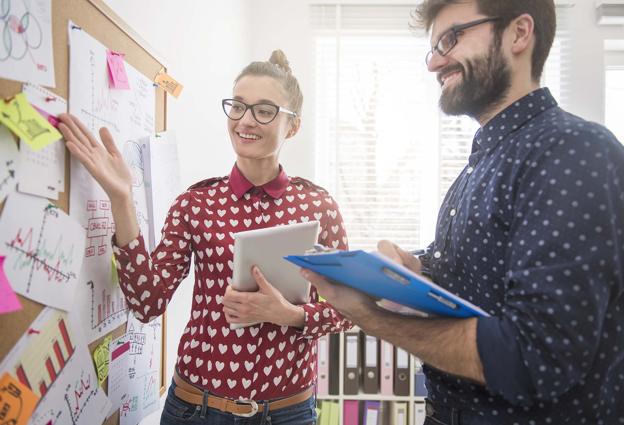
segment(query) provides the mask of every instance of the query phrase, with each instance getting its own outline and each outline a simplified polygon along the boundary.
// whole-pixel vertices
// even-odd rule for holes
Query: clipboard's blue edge
[[[465,309],[473,313],[475,317],[490,317],[491,315],[479,307],[441,287],[423,276],[417,274],[403,265],[397,263],[380,253],[371,253],[361,250],[354,251],[342,251],[340,252],[358,253],[379,261],[386,267],[405,275],[434,291],[446,297],[451,301],[462,306]],[[300,267],[307,268],[322,275],[324,274],[319,270],[313,269],[323,265],[305,262],[305,258],[309,257],[336,254],[339,252],[333,252],[331,253],[326,253],[299,255],[293,255],[285,256],[284,259]],[[358,286],[342,283],[348,286],[359,290]]]

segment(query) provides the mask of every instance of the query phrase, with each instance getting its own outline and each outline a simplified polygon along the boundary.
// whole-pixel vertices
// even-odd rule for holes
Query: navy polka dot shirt
[[[624,148],[609,131],[599,125],[585,121],[560,109],[546,88],[533,92],[507,108],[476,133],[468,164],[449,191],[439,213],[435,241],[422,259],[436,282],[489,312],[493,317],[478,319],[477,342],[487,384],[486,388],[427,367],[429,396],[433,403],[462,409],[462,424],[618,424],[624,422]]]

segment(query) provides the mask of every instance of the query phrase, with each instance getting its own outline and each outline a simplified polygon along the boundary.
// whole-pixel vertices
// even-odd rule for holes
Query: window
[[[624,143],[624,123],[621,118],[621,112],[624,108],[624,41],[610,41],[609,45],[618,47],[622,50],[608,50],[605,59],[606,70],[605,71],[605,124],[607,128],[613,132],[620,142]]]
[[[424,33],[413,33],[408,27],[412,7],[405,5],[312,5],[311,20],[314,28],[316,109],[315,113],[316,179],[336,197],[345,220],[352,249],[374,249],[378,239],[389,239],[406,248],[422,247],[433,240],[437,210],[447,190],[465,165],[478,124],[467,117],[445,117],[438,109],[439,88],[434,75],[428,72],[424,62],[425,54],[430,49],[428,36]],[[559,82],[565,63],[565,35],[561,31],[544,77],[556,97],[565,93]]]

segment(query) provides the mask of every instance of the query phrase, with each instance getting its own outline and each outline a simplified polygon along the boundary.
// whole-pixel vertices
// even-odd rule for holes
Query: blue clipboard
[[[386,299],[425,313],[443,316],[462,318],[481,316],[486,317],[490,315],[480,308],[442,288],[418,274],[378,253],[370,253],[360,250],[299,255],[290,255],[283,258],[301,267],[311,270],[335,282],[343,284],[366,293],[376,298]]]

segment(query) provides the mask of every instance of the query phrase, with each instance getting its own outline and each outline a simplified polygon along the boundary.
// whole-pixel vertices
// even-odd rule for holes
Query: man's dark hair
[[[503,32],[513,19],[525,13],[531,15],[534,21],[535,44],[532,56],[532,79],[537,82],[540,80],[546,60],[552,46],[556,30],[556,16],[554,0],[474,0],[480,13],[492,17],[499,17],[500,19],[494,22],[494,32],[499,42]],[[425,0],[416,9],[413,16],[416,26],[429,30],[438,14],[448,5],[466,2],[466,0]]]

